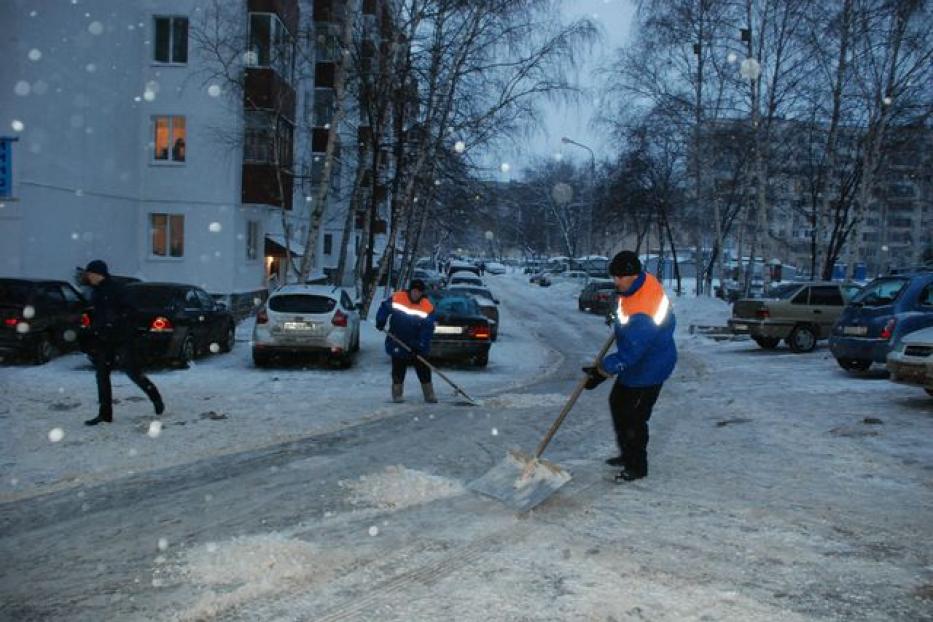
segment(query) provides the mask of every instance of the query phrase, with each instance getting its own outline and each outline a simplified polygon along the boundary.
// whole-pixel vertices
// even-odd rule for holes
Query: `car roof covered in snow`
[[[334,298],[340,295],[344,290],[340,287],[329,285],[290,284],[289,284],[276,289],[270,297],[282,295],[292,295],[299,294],[324,296]]]

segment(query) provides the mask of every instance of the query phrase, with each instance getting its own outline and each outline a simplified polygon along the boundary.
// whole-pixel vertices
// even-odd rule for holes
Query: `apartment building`
[[[72,277],[74,267],[94,258],[106,259],[114,273],[155,281],[193,282],[236,306],[249,303],[266,288],[266,236],[281,209],[290,210],[295,199],[289,171],[292,162],[295,92],[285,33],[298,30],[298,0],[253,0],[217,5],[206,0],[86,0],[51,4],[15,0],[1,4],[0,17],[6,28],[0,98],[4,129],[16,132],[13,196],[0,210],[0,273],[12,276]],[[210,19],[220,27],[214,33],[218,47],[243,45],[244,54],[235,71],[222,74],[202,48]],[[276,141],[267,140],[270,124],[277,133]],[[209,15],[216,5],[224,8],[224,15]]]

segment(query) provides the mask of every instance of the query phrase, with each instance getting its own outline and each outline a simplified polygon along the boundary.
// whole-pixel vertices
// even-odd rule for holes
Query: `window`
[[[79,294],[69,285],[62,285],[61,287],[64,297],[67,302],[72,304],[77,303],[83,302],[83,300]]]
[[[184,17],[155,17],[155,40],[154,61],[161,63],[175,63],[180,64],[187,63],[188,49],[188,19]]]
[[[836,306],[844,306],[844,302],[838,287],[832,286],[816,286],[811,289],[810,305]]]
[[[933,306],[933,285],[928,285],[921,294],[918,301],[920,305],[925,306]]]
[[[314,95],[312,126],[324,127],[332,122],[335,109],[335,92],[330,89],[315,89]]]
[[[792,304],[797,304],[804,305],[808,304],[808,300],[810,288],[804,288],[796,296],[795,295],[791,301]]]
[[[154,136],[154,150],[153,157],[155,161],[164,162],[186,162],[186,121],[184,116],[158,116],[153,118]]]
[[[277,117],[271,113],[259,111],[245,113],[244,160],[249,162],[277,164],[282,167],[288,167],[292,165],[293,137],[293,126],[281,116]]]
[[[214,305],[214,301],[212,297],[203,290],[199,289],[194,290],[194,291],[203,309],[208,310],[213,309]]]
[[[292,58],[292,44],[288,33],[283,23],[275,14],[267,13],[251,13],[249,25],[249,64],[261,67],[270,67],[274,69],[287,80],[291,80]]]
[[[333,246],[333,234],[324,234],[323,245],[324,243],[324,254],[328,256],[332,254]]]
[[[315,86],[318,88],[334,88],[335,86],[336,66],[334,62],[319,62],[315,64]]]
[[[355,308],[350,297],[345,293],[347,292],[342,292],[341,297],[341,302],[344,307],[349,310],[354,310]]]
[[[160,213],[151,213],[150,217],[151,239],[151,255],[158,257],[184,257],[184,215]]]
[[[247,221],[246,250],[246,255],[248,260],[254,260],[258,258],[259,237],[260,229],[258,221]]]
[[[65,299],[59,286],[49,284],[51,285],[46,285],[40,286],[38,299],[40,303],[46,303],[58,306],[64,305]]]
[[[875,306],[881,306],[893,303],[905,288],[909,281],[907,279],[892,278],[888,279],[881,279],[872,283],[865,287],[862,291],[852,302],[870,307]]]
[[[202,308],[202,304],[197,293],[195,289],[190,289],[185,291],[185,308],[197,310]]]

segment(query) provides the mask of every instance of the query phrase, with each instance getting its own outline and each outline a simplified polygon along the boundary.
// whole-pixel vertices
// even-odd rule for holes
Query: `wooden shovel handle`
[[[578,383],[559,415],[553,423],[545,436],[539,445],[535,453],[535,460],[540,457],[572,408],[585,387],[589,376],[584,376]],[[606,354],[614,341],[614,335],[610,335],[605,342],[594,360],[594,366],[598,365]]]

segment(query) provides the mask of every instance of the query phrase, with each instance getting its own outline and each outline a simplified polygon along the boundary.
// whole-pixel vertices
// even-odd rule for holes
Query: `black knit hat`
[[[413,279],[410,284],[409,290],[413,290],[417,289],[423,292],[427,289],[426,288],[424,281],[420,279]]]
[[[609,265],[608,271],[610,275],[620,277],[638,275],[642,270],[642,265],[636,253],[626,250],[620,252],[615,255]]]
[[[98,274],[102,276],[109,276],[109,271],[107,265],[104,261],[100,260],[91,260],[83,270],[79,266],[78,270],[85,272]]]

